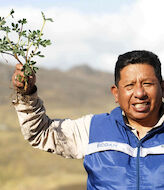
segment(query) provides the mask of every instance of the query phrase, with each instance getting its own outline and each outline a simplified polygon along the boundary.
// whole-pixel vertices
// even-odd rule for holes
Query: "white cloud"
[[[112,70],[113,72],[114,65],[118,55],[127,51],[138,49],[146,49],[154,52],[159,55],[161,62],[164,62],[164,48],[163,44],[164,40],[164,29],[162,21],[164,14],[163,10],[164,4],[164,0],[136,0],[134,4],[124,6],[120,12],[114,13],[84,13],[74,9],[51,7],[44,11],[47,16],[54,18],[54,23],[47,23],[45,30],[45,37],[51,39],[53,44],[42,52],[47,56],[43,59],[39,59],[38,62],[39,62],[38,66],[43,66],[64,68],[68,68],[75,64],[87,63],[94,67],[106,70]],[[41,25],[41,19],[40,10],[32,7],[15,7],[15,17],[24,17],[28,19],[31,26],[38,27]],[[9,8],[0,7],[1,15],[5,15],[9,10]],[[163,73],[164,71],[164,65],[163,67]]]

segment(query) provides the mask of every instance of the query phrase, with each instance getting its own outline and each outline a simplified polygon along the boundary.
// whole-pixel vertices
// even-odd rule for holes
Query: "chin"
[[[142,121],[150,119],[151,121],[151,117],[152,118],[150,113],[136,113],[138,114],[131,115],[131,119],[137,121],[141,121],[144,120]]]

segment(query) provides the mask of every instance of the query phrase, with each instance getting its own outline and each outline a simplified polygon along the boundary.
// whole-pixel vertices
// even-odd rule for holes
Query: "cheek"
[[[162,100],[162,89],[160,88],[152,88],[154,89],[149,89],[147,92],[148,99],[151,101],[152,106],[156,106],[155,107],[160,105]]]
[[[162,96],[162,89],[158,88],[153,88],[155,89],[149,90],[148,95],[153,98],[156,99],[160,99]]]
[[[119,104],[124,106],[124,107],[128,106],[128,102],[130,101],[132,96],[132,92],[131,91],[127,91],[123,90],[119,92],[118,97],[118,102]]]

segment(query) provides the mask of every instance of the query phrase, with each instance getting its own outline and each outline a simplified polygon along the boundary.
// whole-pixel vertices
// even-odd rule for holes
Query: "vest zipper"
[[[138,187],[135,189],[139,190],[140,188],[140,151],[141,143],[139,140],[138,144],[137,149],[138,147],[137,151],[137,155],[136,166],[137,177],[136,175],[137,179],[137,181],[136,179],[137,183],[136,186]]]
[[[140,154],[141,146],[142,142],[146,140],[146,138],[147,138],[157,131],[160,129],[158,129],[156,130],[154,132],[154,130],[150,132],[144,137],[140,140],[138,140],[137,149],[138,147],[137,151],[137,155],[136,166],[137,177],[136,175],[137,178],[136,183],[137,181],[136,186],[137,186],[136,190],[140,190]]]

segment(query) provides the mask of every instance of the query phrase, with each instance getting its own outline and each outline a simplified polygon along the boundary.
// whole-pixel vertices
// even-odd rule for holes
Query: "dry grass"
[[[18,190],[51,190],[60,188],[61,185],[68,186],[75,184],[85,184],[86,179],[86,175],[82,166],[82,161],[78,160],[71,160],[65,159],[55,155],[50,154],[31,148],[29,144],[25,142],[21,134],[16,117],[16,114],[12,111],[6,112],[8,109],[3,107],[3,110],[8,114],[3,114],[4,112],[1,112],[0,117],[1,124],[0,135],[0,149],[1,153],[0,160],[0,190],[12,190],[10,189]]]
[[[24,141],[23,137],[21,134],[16,114],[12,105],[11,104],[11,98],[12,90],[9,89],[10,84],[9,83],[13,69],[13,68],[4,65],[0,65],[1,70],[0,81],[0,87],[1,91],[0,100],[0,190],[76,190],[81,190],[86,189],[86,181],[87,177],[83,167],[83,160],[73,160],[67,159],[31,148],[28,142]],[[76,69],[73,73],[69,72],[63,73],[65,72],[41,70],[39,80],[39,93],[45,102],[45,106],[47,109],[47,114],[52,118],[67,118],[69,117],[74,119],[86,114],[108,112],[116,105],[110,103],[110,96],[108,96],[108,90],[109,74],[101,73],[93,71],[87,72],[82,72]],[[55,81],[53,83],[49,81]]]
[[[87,177],[83,167],[83,160],[77,160],[65,159],[59,156],[53,155],[33,148],[26,142],[21,134],[16,114],[13,107],[10,105],[3,105],[0,109],[0,150],[1,154],[0,159],[0,189],[3,190],[43,190],[79,190],[86,189],[86,181]],[[61,109],[57,109],[53,110],[51,106],[48,106],[47,112],[50,117],[71,117],[76,118],[87,113],[96,112],[96,109],[86,108],[81,107],[81,109],[74,108],[69,108]],[[102,111],[97,109],[98,112]]]

